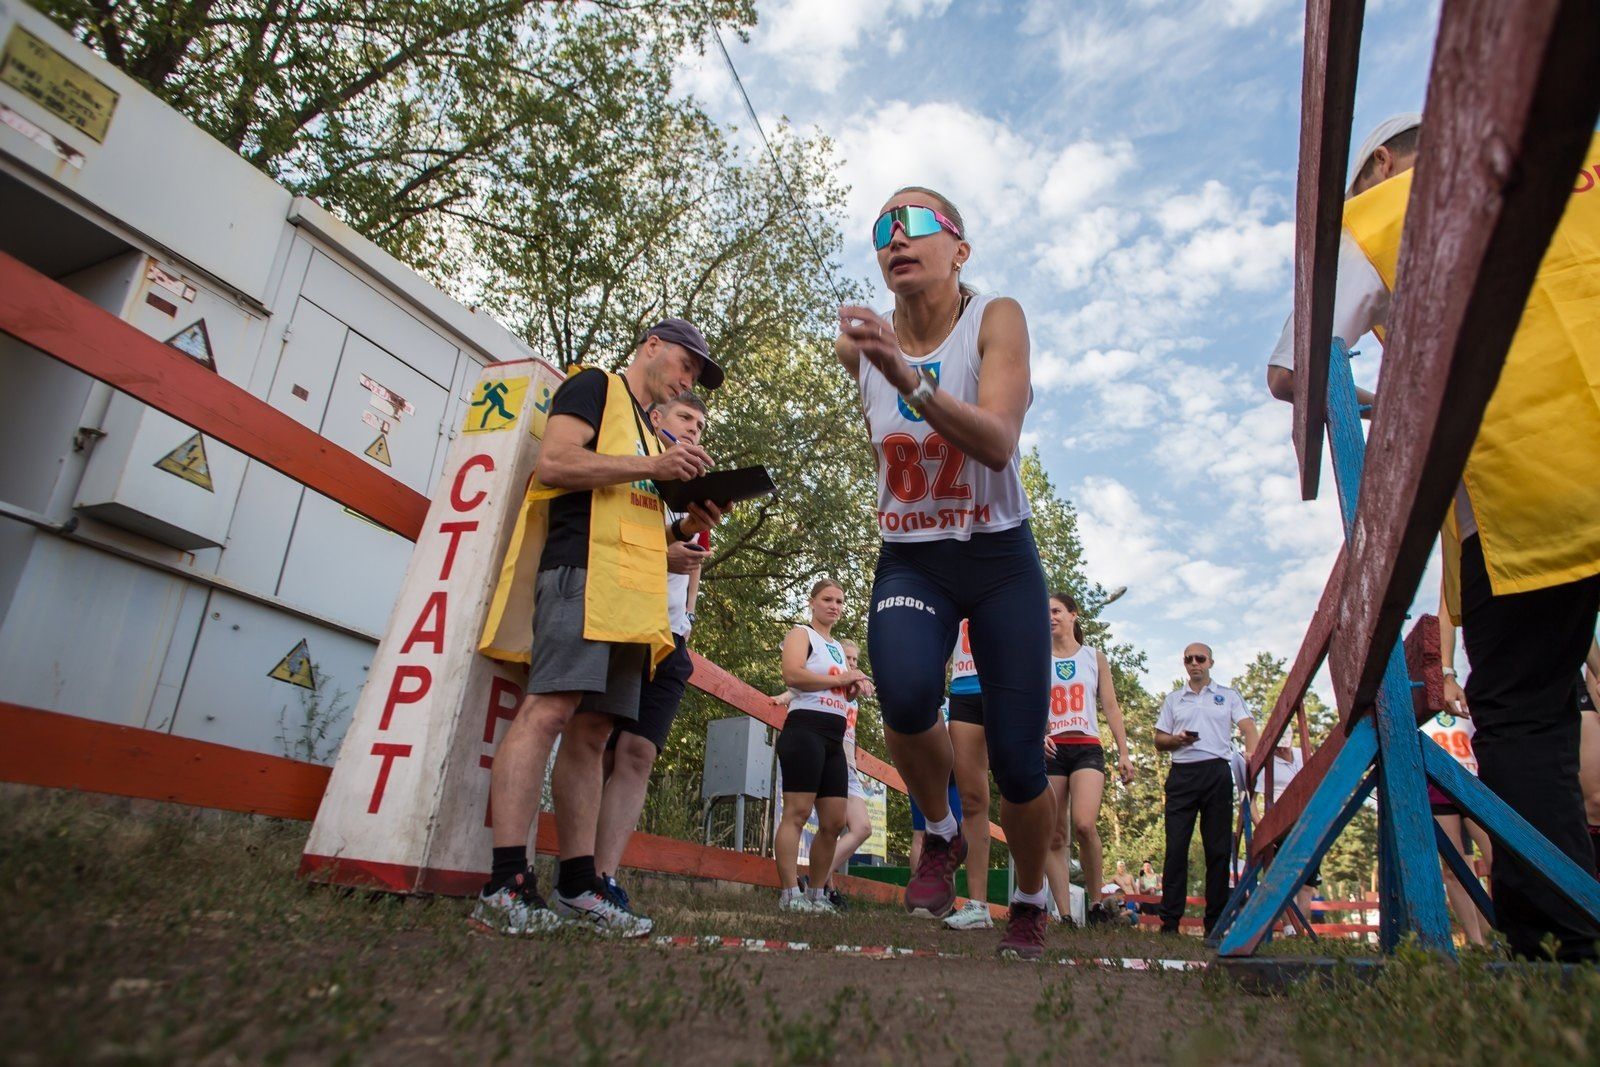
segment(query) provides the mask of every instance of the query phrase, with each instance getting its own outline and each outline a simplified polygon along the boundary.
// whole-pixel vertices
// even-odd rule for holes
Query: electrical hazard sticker
[[[317,688],[313,665],[309,654],[308,641],[302,638],[279,663],[269,672],[268,677],[313,691]]]
[[[474,390],[463,429],[466,433],[493,432],[509,427],[517,420],[516,411],[521,407],[531,379],[525,377],[515,378],[493,379],[480,382]]]
[[[216,366],[207,328],[202,318],[165,341],[167,345],[183,352],[202,365],[215,372]]]
[[[379,436],[363,451],[366,456],[385,466],[392,466],[391,458],[386,434],[380,432]]]
[[[153,465],[157,468],[174,475],[209,492],[215,492],[202,434],[196,433]]]

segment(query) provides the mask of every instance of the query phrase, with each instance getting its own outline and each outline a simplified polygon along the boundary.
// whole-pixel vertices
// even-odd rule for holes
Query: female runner
[[[1104,888],[1103,853],[1097,823],[1106,780],[1106,763],[1096,715],[1098,705],[1119,749],[1119,773],[1124,785],[1131,781],[1135,769],[1129,756],[1124,719],[1115,694],[1109,662],[1102,652],[1084,645],[1077,600],[1060,591],[1050,597],[1050,627],[1052,650],[1049,729],[1045,742],[1047,775],[1059,809],[1048,868],[1062,915],[1070,915],[1068,829],[1077,841],[1089,901],[1085,920],[1092,925],[1113,920],[1100,903]]]
[[[782,643],[782,677],[792,694],[789,710],[775,748],[783,779],[782,816],[775,838],[775,854],[781,889],[779,907],[784,910],[832,913],[823,887],[832,866],[837,838],[845,823],[849,772],[843,744],[849,705],[866,676],[860,671],[847,668],[844,650],[830,635],[843,610],[843,589],[826,577],[813,586],[810,597],[811,624],[792,627]],[[810,852],[810,888],[803,892],[798,887],[798,852],[802,830],[814,806],[819,824]]]
[[[973,660],[968,620],[963,619],[950,663],[949,704],[949,733],[953,754],[955,779],[961,803],[962,834],[967,844],[966,866],[969,901],[964,907],[952,912],[943,919],[945,927],[958,930],[993,928],[993,923],[988,905],[988,870],[991,845],[989,819],[991,800],[987,748],[984,740],[982,687]]]
[[[955,902],[954,874],[967,851],[946,796],[953,761],[948,731],[937,729],[947,661],[962,617],[969,618],[975,664],[983,677],[986,740],[1018,876],[1001,953],[1035,959],[1042,954],[1047,923],[1044,865],[1055,815],[1043,764],[1049,657],[1044,576],[1027,519],[1032,515],[1020,478],[1016,448],[1030,397],[1028,331],[1020,306],[1011,298],[980,296],[960,284],[960,272],[971,253],[960,214],[946,198],[925,188],[908,187],[892,195],[872,228],[878,263],[896,304],[887,318],[865,307],[843,306],[836,355],[857,381],[876,458],[881,548],[869,615],[868,636],[890,753],[928,819],[924,849],[904,897],[907,909],[943,917]]]
[[[872,823],[856,762],[857,745],[856,737],[859,708],[858,700],[853,698],[848,702],[847,723],[843,743],[848,766],[846,825],[835,846],[834,874],[845,873],[850,858],[872,835]],[[859,659],[859,647],[853,640],[846,639],[839,641],[845,655],[847,670],[857,671]],[[831,873],[825,887],[827,900],[837,911],[846,908],[844,896],[834,885]],[[863,678],[857,685],[857,697],[873,696],[875,692],[869,679]]]

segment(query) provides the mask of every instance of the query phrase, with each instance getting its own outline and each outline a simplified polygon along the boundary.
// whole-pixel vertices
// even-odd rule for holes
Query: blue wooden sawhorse
[[[1454,957],[1438,855],[1443,855],[1481,909],[1492,918],[1492,907],[1454,847],[1445,842],[1432,818],[1427,797],[1427,782],[1432,782],[1468,816],[1487,829],[1497,849],[1507,849],[1544,875],[1556,890],[1600,924],[1600,881],[1569,859],[1416,726],[1411,679],[1398,641],[1389,659],[1372,713],[1357,719],[1304,810],[1271,859],[1248,864],[1213,934],[1222,956],[1251,956],[1337,837],[1373,790],[1379,798],[1380,944],[1391,953],[1403,938],[1414,934],[1420,946]],[[1346,541],[1354,525],[1366,446],[1347,345],[1334,338],[1328,378],[1327,427]]]

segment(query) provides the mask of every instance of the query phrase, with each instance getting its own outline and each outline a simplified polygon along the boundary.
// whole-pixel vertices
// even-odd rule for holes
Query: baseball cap
[[[651,337],[658,337],[667,342],[679,345],[700,358],[703,365],[697,382],[709,391],[718,388],[725,379],[724,372],[711,356],[707,342],[699,329],[686,319],[671,317],[662,320],[648,330],[641,339],[641,343]]]
[[[1389,140],[1401,133],[1421,125],[1422,115],[1416,112],[1407,112],[1392,116],[1377,125],[1368,135],[1353,158],[1354,165],[1350,184],[1346,193],[1353,192],[1355,181],[1355,176],[1360,174],[1376,150]]]

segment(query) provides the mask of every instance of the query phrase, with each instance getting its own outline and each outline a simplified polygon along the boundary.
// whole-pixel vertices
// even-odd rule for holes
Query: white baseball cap
[[[1389,140],[1401,133],[1420,126],[1422,121],[1422,114],[1415,112],[1408,112],[1395,115],[1378,124],[1368,135],[1353,158],[1354,162],[1351,181],[1346,193],[1353,193],[1356,176],[1359,175],[1375,152]]]

